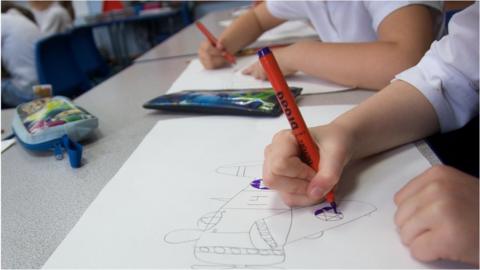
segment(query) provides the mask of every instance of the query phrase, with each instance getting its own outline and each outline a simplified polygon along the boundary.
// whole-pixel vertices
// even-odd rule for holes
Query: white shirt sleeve
[[[441,22],[442,2],[438,1],[387,1],[389,2],[381,1],[363,1],[363,4],[370,14],[372,18],[372,26],[377,32],[379,26],[384,19],[393,12],[401,8],[408,6],[408,5],[419,4],[427,6],[435,10],[439,11],[438,16],[439,20],[437,23]]]
[[[479,5],[476,1],[473,5],[453,16],[449,24],[449,34],[440,40],[433,43],[430,49],[417,65],[399,74],[394,78],[405,81],[418,89],[433,105],[439,120],[442,132],[450,131],[464,126],[469,120],[478,115],[479,96]]]
[[[308,19],[308,13],[305,11],[306,7],[305,3],[302,1],[276,1],[266,1],[266,6],[268,11],[275,17],[286,20]]]

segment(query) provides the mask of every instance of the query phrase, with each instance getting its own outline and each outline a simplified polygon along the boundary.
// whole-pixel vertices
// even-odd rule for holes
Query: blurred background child
[[[36,42],[42,37],[41,31],[36,24],[33,15],[26,9],[7,1],[2,1],[1,6],[2,10],[1,23],[1,45],[2,81],[1,85],[2,101],[2,106],[15,106],[23,102],[32,100],[35,96],[31,87],[38,82],[35,66],[34,47]]]
[[[31,1],[29,2],[36,20],[42,32],[46,34],[51,34],[63,32],[73,26],[73,21],[75,18],[71,1]]]
[[[228,64],[222,56],[222,49],[234,53],[253,42],[264,32],[289,20],[308,19],[318,33],[320,41],[301,41],[286,47],[274,50],[275,56],[284,75],[289,75],[299,71],[324,79],[345,85],[370,89],[379,89],[387,85],[394,75],[416,64],[438,34],[441,23],[441,3],[432,1],[428,2],[414,1],[391,1],[385,2],[365,1],[268,1],[258,5],[234,21],[220,36],[216,48],[206,41],[201,44],[198,54],[202,63],[207,69],[215,69]],[[258,79],[266,79],[266,75],[258,62],[244,70],[244,74],[252,75]]]

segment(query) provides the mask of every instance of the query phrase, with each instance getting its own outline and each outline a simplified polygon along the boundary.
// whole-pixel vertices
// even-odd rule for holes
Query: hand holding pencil
[[[335,186],[340,180],[344,167],[350,160],[350,149],[344,132],[337,127],[330,125],[312,128],[310,131],[317,146],[321,157],[318,167],[320,168],[318,172],[302,161],[298,143],[294,135],[291,130],[282,130],[274,135],[271,142],[265,149],[264,153],[263,176],[263,181],[268,187],[277,191],[284,202],[288,205],[293,207],[297,206],[300,207],[314,205],[324,200],[329,191],[333,190]],[[338,210],[342,211],[341,203]]]
[[[229,53],[226,49],[221,42],[216,39],[201,22],[196,22],[197,27],[207,39],[206,41],[202,43],[200,47],[198,52],[200,60],[204,66],[208,69],[212,69],[220,67],[226,65],[227,63],[232,64],[236,64],[236,57]]]
[[[266,72],[274,90],[276,96],[291,127],[291,132],[284,135],[285,141],[280,146],[269,152],[269,146],[265,152],[264,173],[264,180],[268,187],[282,191],[287,191],[288,197],[282,196],[285,202],[291,206],[298,205],[307,205],[315,203],[324,198],[329,202],[334,212],[337,213],[337,207],[333,190],[340,177],[341,173],[331,174],[331,155],[328,155],[327,162],[320,158],[319,147],[310,133],[292,94],[272,53],[267,46],[257,52],[261,63]],[[293,179],[294,177],[300,178],[300,182]],[[342,166],[336,166],[337,170],[341,170]],[[327,178],[321,177],[326,172]],[[278,152],[272,156],[270,152]],[[321,165],[330,165],[325,168]],[[270,160],[266,159],[270,156]],[[343,162],[340,164],[347,164]]]

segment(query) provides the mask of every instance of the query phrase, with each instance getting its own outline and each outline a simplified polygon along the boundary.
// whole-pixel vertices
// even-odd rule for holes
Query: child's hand
[[[295,55],[291,53],[293,53],[292,46],[287,47],[273,50],[274,55],[277,62],[283,75],[286,76],[296,73],[298,71],[294,69],[288,64],[291,60],[295,59]],[[260,62],[256,61],[255,63],[251,65],[247,68],[242,71],[242,74],[253,76],[257,79],[262,80],[268,80],[267,76]]]
[[[479,266],[479,183],[477,179],[453,168],[441,165],[433,167],[412,180],[395,195],[395,202],[398,207],[395,217],[395,222],[398,227],[402,242],[409,247],[411,254],[420,261],[430,261],[438,259],[445,259],[459,261]]]
[[[214,69],[222,67],[228,64],[227,60],[224,57],[225,54],[224,49],[225,49],[221,42],[218,42],[216,47],[212,46],[209,41],[203,41],[200,46],[199,51],[198,49],[199,58],[201,62],[206,69]]]
[[[300,160],[300,150],[296,140],[293,134],[290,130],[284,130],[277,133],[274,137],[271,144],[266,147],[265,152],[265,158],[263,168],[263,179],[265,184],[270,188],[278,191],[284,202],[290,206],[303,206],[312,205],[320,202],[339,180],[344,167],[351,157],[351,151],[350,146],[352,141],[347,132],[337,126],[330,124],[330,125],[317,127],[311,130],[314,139],[319,147],[320,157],[319,172],[317,173],[305,163]]]

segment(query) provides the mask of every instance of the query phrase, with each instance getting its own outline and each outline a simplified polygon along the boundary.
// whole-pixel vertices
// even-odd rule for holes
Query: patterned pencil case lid
[[[197,113],[212,114],[244,115],[253,116],[279,116],[282,112],[281,107],[275,95],[275,91],[271,88],[254,88],[250,89],[234,89],[212,90],[186,90],[181,92],[163,95],[149,101],[143,105],[144,108],[151,109]],[[289,88],[296,97],[301,93],[302,88],[294,87]]]
[[[57,159],[61,159],[65,150],[69,156],[72,167],[79,167],[81,163],[82,146],[78,142],[91,134],[93,130],[98,127],[98,118],[88,112],[84,109],[74,104],[70,99],[60,96],[56,96],[37,99],[17,106],[12,125],[13,130],[19,142],[28,149],[33,150],[53,150]]]

